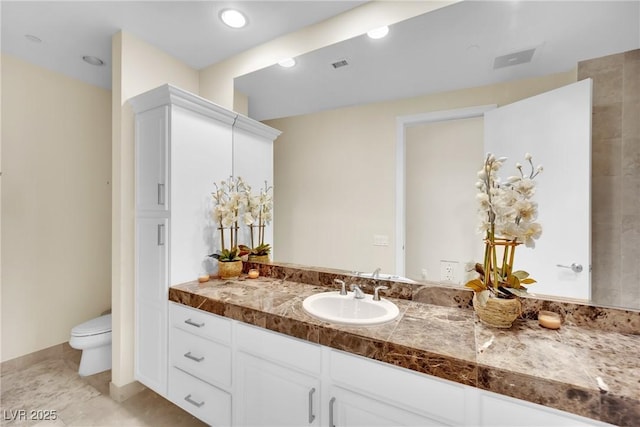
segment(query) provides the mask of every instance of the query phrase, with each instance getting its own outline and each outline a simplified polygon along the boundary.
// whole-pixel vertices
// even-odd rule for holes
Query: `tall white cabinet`
[[[219,106],[195,95],[170,85],[165,85],[130,99],[135,115],[135,193],[136,209],[135,356],[135,375],[136,379],[163,396],[167,396],[168,360],[168,288],[173,285],[193,280],[205,272],[212,273],[213,263],[206,257],[217,250],[217,229],[211,218],[211,194],[214,190],[214,184],[232,176],[240,176],[254,188],[273,183],[273,142],[280,132],[261,123]],[[272,230],[267,229],[267,241],[272,242]]]

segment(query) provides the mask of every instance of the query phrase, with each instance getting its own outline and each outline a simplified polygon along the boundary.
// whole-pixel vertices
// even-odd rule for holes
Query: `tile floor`
[[[115,402],[109,396],[110,371],[83,378],[77,375],[77,364],[67,359],[58,358],[39,361],[29,366],[2,372],[0,388],[1,426],[35,426],[39,427],[52,426],[58,427],[67,426],[177,426],[205,426],[203,423],[150,390],[146,389],[122,403]],[[55,420],[30,419],[54,414],[46,411],[55,411]]]

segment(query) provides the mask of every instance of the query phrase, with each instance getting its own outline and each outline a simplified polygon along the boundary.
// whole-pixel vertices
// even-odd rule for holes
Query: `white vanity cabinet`
[[[170,302],[169,311],[170,324],[169,331],[169,377],[168,398],[176,404],[212,426],[231,426],[232,351],[231,346],[231,320]]]
[[[329,401],[329,425],[341,426],[419,426],[466,425],[466,391],[463,385],[439,379],[365,358],[334,350],[330,350],[328,355],[330,379]]]
[[[212,426],[328,426],[333,427],[422,426],[607,426],[601,422],[427,375],[330,348],[177,304],[171,303],[169,399]]]
[[[172,86],[165,85],[130,99],[135,115],[135,237],[135,378],[161,395],[167,397],[168,359],[168,291],[169,286],[194,280],[205,272],[214,273],[215,265],[207,256],[218,249],[217,229],[211,217],[211,193],[216,190],[214,184],[241,172],[253,171],[247,181],[257,188],[265,181],[273,183],[273,164],[272,159],[273,141],[280,132],[258,122],[223,108],[202,98]],[[234,139],[235,133],[240,135],[237,148]]]
[[[234,399],[234,424],[238,426],[320,426],[321,364],[322,350],[320,346],[238,323],[236,331],[236,342],[237,346],[235,371],[236,381]]]

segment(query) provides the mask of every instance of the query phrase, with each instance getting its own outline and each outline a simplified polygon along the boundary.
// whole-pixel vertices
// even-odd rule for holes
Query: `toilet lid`
[[[111,318],[111,314],[107,314],[90,320],[74,327],[71,332],[71,336],[87,336],[99,334],[111,331],[112,327]]]

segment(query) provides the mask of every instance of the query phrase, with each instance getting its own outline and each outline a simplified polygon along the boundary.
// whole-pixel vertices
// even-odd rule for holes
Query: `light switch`
[[[374,246],[388,246],[389,244],[389,237],[386,235],[374,235]]]

